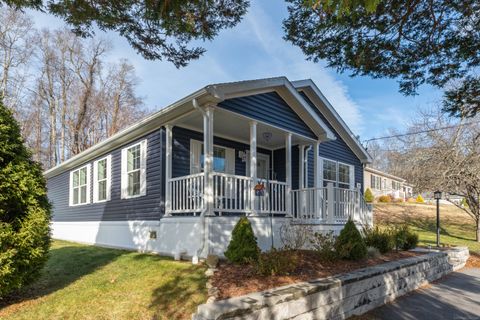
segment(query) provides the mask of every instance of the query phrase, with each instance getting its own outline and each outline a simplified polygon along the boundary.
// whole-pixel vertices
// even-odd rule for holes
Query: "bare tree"
[[[455,202],[451,202],[468,214],[475,221],[476,231],[476,240],[480,242],[480,118],[466,120],[449,117],[436,111],[433,112],[423,112],[407,131],[416,133],[396,139],[401,143],[395,147],[396,152],[395,157],[389,157],[390,166],[402,174],[408,181],[413,182],[418,192],[431,192],[438,189],[447,194],[447,198],[452,195],[464,197],[466,205]]]
[[[24,90],[24,85],[27,80],[29,63],[33,53],[33,39],[35,32],[32,20],[22,12],[9,8],[2,7],[0,13],[0,94],[3,98],[5,105],[10,108],[15,112],[21,98],[23,98]]]
[[[11,108],[22,125],[24,137],[34,152],[36,160],[41,161],[46,168],[54,166],[117,132],[145,115],[142,100],[136,94],[137,80],[133,66],[125,60],[106,63],[110,45],[103,40],[91,38],[85,39],[78,37],[67,29],[36,31],[30,18],[22,12],[7,9],[0,11],[0,59],[0,95],[5,95],[6,104]]]

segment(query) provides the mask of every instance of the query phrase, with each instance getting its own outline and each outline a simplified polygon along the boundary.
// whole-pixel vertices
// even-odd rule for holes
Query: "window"
[[[331,160],[326,159],[322,159],[323,176],[323,185],[326,186],[329,182],[333,183],[335,187],[350,189],[354,189],[354,166]]]
[[[332,161],[324,159],[323,162],[323,178],[325,187],[328,182],[332,182],[336,185],[337,177],[337,167],[336,169],[337,163],[334,161]]]
[[[213,153],[213,171],[218,172],[226,172],[226,148],[214,146]],[[204,150],[203,145],[202,143],[201,148],[200,165],[201,171],[203,171],[204,165]]]
[[[374,189],[381,190],[382,188],[381,183],[382,185],[382,182],[381,177],[377,176],[376,176],[372,174],[371,177],[371,187]]]
[[[351,180],[350,169],[351,167],[352,166],[340,163],[338,165],[338,186],[341,188],[349,189],[351,185],[351,183],[350,178]]]
[[[122,199],[128,198],[146,195],[146,157],[147,139],[140,142],[127,148],[122,149]]]
[[[214,146],[213,151],[213,171],[234,174],[235,172],[235,150],[230,148],[219,146]],[[203,172],[204,168],[204,160],[205,158],[204,153],[203,142],[196,140],[191,140],[190,150],[191,150],[190,166],[191,166],[190,170],[191,174]]]
[[[86,204],[90,202],[90,165],[85,166],[71,172],[70,173],[70,206]]]
[[[392,179],[392,190],[400,190],[401,188],[401,183],[397,181],[393,181]]]
[[[111,155],[105,157],[94,162],[94,179],[93,202],[101,202],[110,200],[111,171]]]

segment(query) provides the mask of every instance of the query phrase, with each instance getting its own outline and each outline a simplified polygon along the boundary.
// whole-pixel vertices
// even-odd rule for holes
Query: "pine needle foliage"
[[[20,129],[11,112],[5,107],[0,98],[0,299],[15,290],[19,289],[36,279],[47,258],[50,242],[50,205],[47,198],[46,185],[41,166],[33,160],[31,154],[24,144],[20,134]]]

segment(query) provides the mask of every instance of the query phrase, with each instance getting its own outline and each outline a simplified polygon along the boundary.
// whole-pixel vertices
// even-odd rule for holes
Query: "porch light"
[[[434,192],[434,199],[436,199],[436,228],[437,226],[436,235],[436,243],[437,247],[440,247],[440,213],[439,202],[442,196],[442,192],[437,190],[437,191]]]
[[[271,142],[270,141],[273,135],[271,132],[263,132],[262,137],[263,135],[263,139],[267,142]]]

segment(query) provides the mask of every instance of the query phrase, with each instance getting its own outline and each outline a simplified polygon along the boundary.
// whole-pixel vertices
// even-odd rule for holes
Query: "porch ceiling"
[[[216,136],[244,143],[248,145],[250,140],[250,123],[251,119],[235,113],[221,109],[215,109],[214,116],[214,136]],[[285,147],[285,136],[288,131],[263,123],[257,122],[257,146],[268,149],[276,149]],[[194,112],[187,115],[173,124],[200,132],[203,132],[203,118],[200,112]],[[311,139],[292,133],[292,144],[310,144],[315,142]]]

